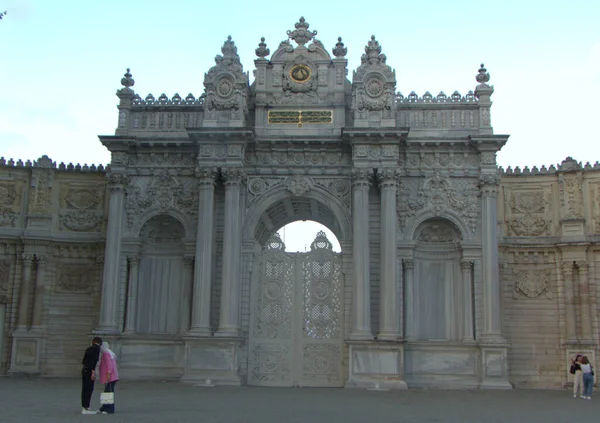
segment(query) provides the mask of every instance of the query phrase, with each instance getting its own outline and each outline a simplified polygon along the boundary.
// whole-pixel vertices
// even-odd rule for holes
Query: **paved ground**
[[[60,423],[108,420],[112,422],[175,423],[191,422],[204,423],[330,423],[343,422],[354,423],[447,422],[451,423],[476,422],[494,423],[515,422],[573,423],[600,422],[600,394],[590,401],[574,399],[568,390],[454,391],[413,390],[398,392],[379,392],[343,389],[321,389],[229,387],[205,388],[171,382],[118,382],[116,390],[116,413],[112,415],[80,415],[80,381],[73,379],[22,379],[0,378],[0,423],[25,422],[55,422]],[[97,408],[101,385],[97,384],[91,407]]]

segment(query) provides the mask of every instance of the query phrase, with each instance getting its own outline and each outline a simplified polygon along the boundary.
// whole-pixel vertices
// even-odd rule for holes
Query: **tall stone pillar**
[[[380,330],[378,334],[378,340],[396,340],[401,338],[399,311],[400,305],[397,297],[396,282],[397,277],[396,273],[397,269],[396,227],[397,217],[396,205],[397,181],[397,172],[393,169],[383,169],[379,176],[379,183],[381,191],[381,246],[380,251],[381,262],[380,279],[381,283],[380,290]]]
[[[137,301],[138,284],[139,274],[139,268],[140,258],[137,256],[129,256],[128,259],[129,265],[128,286],[127,305],[126,318],[125,333],[135,333],[136,329]]]
[[[404,259],[403,262],[405,289],[405,302],[406,306],[405,321],[405,337],[408,339],[413,339],[416,337],[415,330],[414,291],[414,260],[410,259]]]
[[[369,239],[369,223],[368,202],[371,172],[367,169],[354,169],[352,175],[352,204],[353,226],[353,254],[354,274],[352,320],[352,327],[349,339],[356,340],[369,340],[373,338],[371,327],[370,316]]]
[[[578,261],[576,263],[579,275],[581,314],[580,318],[581,322],[581,331],[582,329],[581,337],[584,342],[588,342],[592,341],[591,315],[590,310],[590,299],[588,275],[589,265],[586,261]]]
[[[486,342],[506,342],[501,333],[500,288],[499,277],[498,254],[497,219],[496,204],[499,182],[499,177],[495,174],[482,174],[480,181],[482,212],[482,261],[484,308],[484,324],[482,335]]]
[[[198,168],[196,172],[199,190],[198,221],[196,239],[196,249],[193,288],[192,313],[190,327],[190,334],[201,336],[211,336],[210,318],[211,302],[212,272],[214,240],[214,191],[217,168]]]
[[[468,260],[461,260],[461,266],[463,281],[463,293],[462,297],[464,301],[464,307],[462,307],[463,317],[463,342],[474,342],[473,321],[473,311],[472,306],[473,302],[472,291],[472,282],[473,262]]]
[[[125,188],[127,181],[126,175],[112,173],[108,175],[108,186],[110,191],[109,210],[109,214],[105,248],[105,255],[103,275],[102,294],[99,324],[98,332],[107,333],[118,334],[119,330],[117,318],[119,267],[121,252],[121,240],[124,212]]]
[[[46,260],[46,256],[44,255],[36,254],[37,269],[35,293],[33,310],[32,325],[32,330],[39,330],[42,325],[42,318],[43,302],[45,294],[45,282]]]
[[[23,271],[23,277],[21,287],[16,329],[18,331],[27,331],[27,320],[29,313],[29,300],[31,281],[32,266],[34,257],[34,254],[30,253],[22,253]]]
[[[565,295],[565,314],[566,328],[566,343],[575,343],[577,339],[576,326],[576,319],[574,295],[573,278],[574,266],[572,261],[566,261],[562,263],[562,275],[564,283]]]
[[[221,300],[219,327],[216,336],[227,337],[238,337],[240,328],[240,288],[241,224],[240,195],[241,185],[245,175],[239,168],[224,168],[222,172],[225,188],[225,214],[223,248]]]
[[[195,261],[194,256],[185,256],[184,259],[183,285],[181,295],[181,328],[180,333],[185,334],[189,334],[191,323],[191,317],[193,297],[192,296],[194,281],[194,265]]]

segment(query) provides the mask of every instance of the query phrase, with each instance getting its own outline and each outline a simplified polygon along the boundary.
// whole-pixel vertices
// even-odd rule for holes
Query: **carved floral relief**
[[[88,231],[96,231],[100,230],[103,215],[104,197],[104,190],[99,187],[82,187],[80,188],[64,182],[61,186],[60,207],[60,221],[61,229],[81,232]]]
[[[551,270],[513,270],[514,287],[513,292],[513,298],[518,299],[527,298],[532,299],[537,298],[548,299],[552,299],[553,296],[549,289],[549,282],[551,275]]]
[[[579,172],[562,173],[559,178],[561,209],[561,217],[567,219],[579,219],[583,218],[583,199],[582,190],[583,174]]]
[[[95,287],[99,281],[95,281],[98,274],[96,264],[80,264],[62,263],[57,266],[56,273],[55,291],[63,293],[93,293]]]
[[[19,193],[15,184],[2,183],[0,186],[0,226],[7,226],[14,227],[18,216],[18,210],[20,194],[20,189]]]
[[[548,194],[541,190],[535,191],[527,190],[521,191],[514,191],[510,193],[509,207],[510,213],[510,217],[508,223],[508,236],[531,236],[550,235],[551,229],[551,202]]]

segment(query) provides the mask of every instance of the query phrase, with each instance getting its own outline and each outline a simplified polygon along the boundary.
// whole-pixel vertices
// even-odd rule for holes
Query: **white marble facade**
[[[128,69],[122,81],[116,134],[99,137],[112,154],[110,168],[56,165],[46,155],[33,163],[0,160],[0,372],[33,373],[45,376],[76,376],[81,352],[93,333],[107,338],[119,353],[122,379],[161,377],[196,383],[271,386],[302,386],[478,388],[557,387],[569,382],[565,364],[571,352],[584,351],[594,358],[598,347],[598,283],[600,222],[600,165],[584,166],[569,158],[557,168],[501,170],[496,165],[496,155],[509,136],[493,134],[490,111],[493,88],[482,64],[474,91],[404,96],[396,91],[395,74],[375,37],[368,40],[359,66],[348,80],[347,49],[339,38],[330,54],[303,18],[276,49],[259,42],[251,85],[230,36],[205,76],[202,95],[142,97],[133,90],[134,81]],[[329,240],[319,235],[307,254],[287,254],[274,233],[287,223],[308,219],[318,221],[333,231],[342,246],[341,254],[331,252]]]

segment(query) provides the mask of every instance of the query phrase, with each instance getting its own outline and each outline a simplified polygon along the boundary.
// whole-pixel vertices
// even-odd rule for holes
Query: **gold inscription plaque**
[[[333,122],[333,114],[331,110],[320,110],[316,111],[268,111],[268,124],[296,124],[300,127],[304,124],[329,124]]]
[[[299,64],[292,67],[289,72],[290,78],[294,81],[300,83],[304,83],[309,81],[311,77],[311,70],[307,65]]]

